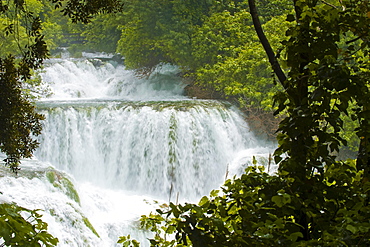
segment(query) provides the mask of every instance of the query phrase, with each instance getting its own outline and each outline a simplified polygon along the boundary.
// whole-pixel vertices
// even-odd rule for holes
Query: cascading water
[[[228,171],[232,174],[239,172],[246,163],[250,162],[251,155],[265,154],[269,152],[268,148],[261,146],[251,132],[239,112],[227,103],[216,101],[189,99],[182,95],[184,86],[176,75],[177,69],[171,66],[161,66],[148,78],[137,78],[134,73],[108,59],[85,59],[69,59],[49,60],[41,75],[44,82],[48,83],[53,95],[38,102],[38,110],[46,116],[43,132],[39,139],[41,144],[33,160],[24,161],[23,177],[16,178],[10,174],[1,178],[4,192],[3,198],[29,208],[39,208],[44,210],[44,220],[49,223],[49,232],[59,238],[60,246],[115,246],[118,236],[130,234],[140,239],[146,238],[137,228],[135,222],[141,214],[147,214],[156,206],[154,201],[167,202],[171,200],[190,201],[194,202],[222,184]]]

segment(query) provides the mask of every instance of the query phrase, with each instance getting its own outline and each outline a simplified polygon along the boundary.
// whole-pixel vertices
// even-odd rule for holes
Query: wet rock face
[[[33,179],[39,179],[43,181],[47,180],[56,188],[61,192],[80,205],[80,199],[77,191],[73,183],[69,177],[65,173],[58,171],[51,167],[29,166],[28,163],[32,163],[31,161],[27,161],[25,166],[21,164],[20,169],[17,173],[12,172],[10,169],[4,166],[0,166],[0,177],[10,177],[26,179],[32,180]]]
[[[76,246],[82,243],[86,246],[91,246],[100,239],[100,235],[93,225],[88,217],[82,210],[80,198],[73,179],[65,173],[36,160],[23,160],[21,164],[21,170],[16,174],[4,166],[0,166],[0,183],[2,186],[0,193],[0,203],[15,203],[23,207],[26,207],[32,210],[37,209],[48,224],[48,231],[54,236],[58,237],[61,246]]]

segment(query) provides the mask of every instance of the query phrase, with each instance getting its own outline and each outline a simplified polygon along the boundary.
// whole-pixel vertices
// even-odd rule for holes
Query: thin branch
[[[338,7],[323,0],[321,0],[321,2],[336,9],[340,8]]]
[[[349,44],[358,40],[362,38],[364,35],[361,35],[351,40],[346,42],[346,44]]]

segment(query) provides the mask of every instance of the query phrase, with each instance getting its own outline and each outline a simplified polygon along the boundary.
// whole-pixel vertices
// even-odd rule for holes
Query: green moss
[[[80,204],[80,199],[78,194],[74,186],[70,180],[64,177],[62,177],[61,182],[64,188],[65,188],[65,192],[67,196],[79,204]]]
[[[85,225],[99,238],[101,237],[99,235],[93,226],[88,219],[89,218],[87,218],[83,216],[82,215],[82,219]]]
[[[46,171],[46,176],[49,182],[52,184],[54,183],[56,179],[55,172],[53,171],[48,171],[47,173]]]
[[[72,204],[70,203],[66,203],[69,205],[81,216],[81,218],[74,220],[70,223],[74,226],[77,226],[82,224],[83,223],[87,227],[99,238],[101,237],[99,235],[91,223],[88,219],[89,218],[85,217],[83,213]],[[82,218],[82,222],[81,221]]]
[[[73,184],[69,179],[64,176],[64,174],[61,174],[54,170],[49,170],[51,171],[47,171],[45,175],[48,180],[54,187],[59,189],[65,193],[69,198],[80,204],[80,199],[78,193]]]
[[[56,216],[56,213],[54,209],[49,209],[50,215],[52,216]]]

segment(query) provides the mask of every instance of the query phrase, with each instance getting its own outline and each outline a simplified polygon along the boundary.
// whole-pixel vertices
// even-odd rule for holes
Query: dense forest
[[[366,0],[248,0],[178,0],[66,1],[26,0],[1,2],[0,98],[0,148],[8,157],[4,162],[16,173],[21,158],[31,157],[38,143],[31,137],[40,133],[43,116],[37,113],[29,90],[36,90],[38,83],[33,76],[48,56],[60,56],[60,48],[65,46],[74,57],[85,51],[116,53],[122,55],[126,68],[136,70],[141,77],[150,74],[158,65],[171,64],[179,67],[189,96],[202,98],[225,99],[237,104],[254,124],[254,129],[277,141],[278,147],[274,154],[274,160],[279,166],[278,174],[267,174],[260,166],[248,168],[240,178],[228,180],[219,191],[213,191],[209,197],[203,197],[198,204],[176,205],[172,203],[152,214],[141,218],[141,227],[154,232],[154,237],[149,241],[152,246],[364,246],[370,245],[370,183],[369,179],[370,155],[370,3]],[[0,204],[0,235],[7,245],[29,241],[40,242],[53,247],[58,241],[47,233],[45,225],[36,211],[29,211],[37,221],[36,227],[31,225],[17,213],[27,209],[7,204]],[[138,242],[127,236],[118,241],[125,246],[139,246]]]

